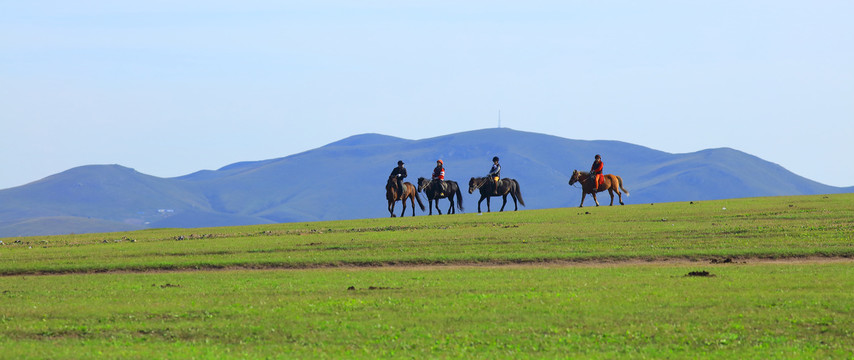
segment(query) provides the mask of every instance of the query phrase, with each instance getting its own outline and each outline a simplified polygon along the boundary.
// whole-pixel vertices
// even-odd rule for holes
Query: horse
[[[613,206],[614,198],[614,192],[616,192],[619,198],[620,205],[624,205],[620,190],[622,190],[628,197],[630,192],[623,187],[623,182],[621,177],[616,175],[610,174],[604,175],[604,183],[596,188],[595,188],[589,183],[590,173],[586,172],[580,172],[575,169],[569,181],[569,185],[572,186],[576,181],[582,184],[582,194],[581,203],[579,207],[583,207],[584,198],[587,193],[591,194],[597,206],[599,205],[596,195],[597,192],[601,192],[606,190],[610,193],[611,201],[610,206]]]
[[[519,182],[514,179],[507,178],[499,180],[497,194],[493,191],[494,187],[489,177],[471,177],[469,184],[469,188],[468,192],[472,194],[474,190],[479,189],[481,196],[478,202],[478,213],[482,212],[480,206],[482,201],[486,198],[488,212],[490,212],[490,197],[499,196],[503,196],[503,202],[500,210],[502,212],[507,202],[507,194],[511,196],[514,202],[514,211],[518,210],[517,198],[519,203],[525,206],[524,200],[522,199]]]
[[[455,214],[454,205],[455,205],[454,196],[456,194],[457,202],[457,206],[459,210],[463,211],[462,197],[462,193],[456,181],[447,180],[447,181],[442,180],[446,185],[447,190],[443,193],[433,185],[433,181],[420,177],[418,180],[418,192],[424,191],[428,199],[429,215],[432,215],[433,201],[435,199],[435,206],[439,215],[443,214],[439,208],[439,199],[446,198],[450,201],[450,206],[447,212],[449,214]]]
[[[397,190],[397,181],[395,177],[390,176],[387,182],[386,189],[386,195],[388,202],[388,207],[391,217],[396,217],[394,213],[394,208],[396,201],[401,200],[402,202],[403,209],[400,216],[403,217],[406,209],[406,200],[408,199],[412,206],[412,216],[415,217],[415,200],[417,200],[422,212],[425,208],[418,194],[414,185],[408,182],[404,182],[403,198],[400,197]]]

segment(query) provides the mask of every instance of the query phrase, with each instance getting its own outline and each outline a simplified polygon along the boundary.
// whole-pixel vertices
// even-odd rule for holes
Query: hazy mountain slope
[[[503,128],[472,131],[419,140],[409,140],[376,134],[357,135],[308,151],[283,158],[235,163],[214,171],[206,170],[175,178],[157,178],[117,165],[97,165],[75,168],[20,187],[0,191],[0,236],[119,231],[151,227],[199,227],[281,222],[387,217],[384,188],[388,175],[399,159],[405,161],[409,174],[408,181],[416,184],[418,176],[429,177],[437,159],[444,159],[447,179],[456,180],[466,192],[469,178],[486,175],[494,155],[501,156],[502,176],[518,179],[528,209],[577,206],[581,196],[580,189],[566,184],[573,169],[588,170],[596,153],[604,156],[605,172],[621,176],[631,196],[623,199],[627,204],[764,196],[851,192],[854,187],[840,188],[823,185],[794,174],[777,165],[733,149],[711,149],[685,154],[672,154],[618,141],[582,141]],[[465,193],[462,201],[467,212],[476,211],[478,196]],[[493,198],[492,211],[500,208],[500,198]],[[600,203],[608,205],[608,193],[601,193]],[[586,206],[593,206],[593,200],[588,197]],[[395,211],[398,215],[402,207],[398,202]]]
[[[90,219],[96,219],[129,225],[135,228],[142,228],[179,212],[194,209],[204,209],[209,207],[206,199],[186,184],[142,174],[132,169],[116,165],[90,165],[71,169],[24,186],[0,191],[0,224],[9,224],[24,219],[47,218],[64,218],[63,223],[68,224],[76,218],[85,223]],[[46,225],[45,233],[54,233],[51,226]],[[0,234],[8,235],[1,227]]]
[[[739,151],[727,148],[705,150],[694,153],[675,155],[669,160],[647,165],[646,170],[638,175],[640,189],[643,189],[643,200],[648,201],[676,201],[688,199],[695,199],[699,200],[728,198],[842,192],[843,190],[818,183],[796,175],[778,165]]]

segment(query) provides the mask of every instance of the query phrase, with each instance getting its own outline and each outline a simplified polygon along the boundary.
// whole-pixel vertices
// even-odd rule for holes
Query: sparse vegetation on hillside
[[[295,268],[334,266],[369,266],[389,264],[425,265],[432,264],[516,263],[629,259],[646,260],[666,259],[765,258],[821,256],[854,257],[851,235],[854,230],[854,194],[812,196],[757,198],[732,200],[635,205],[619,207],[569,208],[497,213],[388,219],[374,219],[331,222],[295,223],[199,229],[158,229],[123,233],[93,234],[7,239],[3,251],[12,260],[0,262],[0,274],[59,273],[121,270],[206,269],[246,267]]]
[[[716,201],[522,211],[518,212],[197,229],[164,229],[119,233],[0,239],[0,299],[6,299],[0,312],[0,358],[566,358],[765,358],[769,357],[844,358],[853,357],[854,287],[854,194],[740,199]]]

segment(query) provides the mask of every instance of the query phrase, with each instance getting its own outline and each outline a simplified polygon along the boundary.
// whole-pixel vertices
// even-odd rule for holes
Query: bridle
[[[470,188],[473,188],[473,190],[476,190],[481,188],[487,182],[488,178],[483,177],[481,178],[473,178],[471,182],[470,183]]]
[[[576,188],[578,188],[577,184],[581,184],[589,178],[589,173],[586,177],[583,172],[577,171],[576,181],[573,183],[569,185]],[[582,187],[581,187],[583,190],[583,184]],[[581,178],[584,177],[583,179]]]

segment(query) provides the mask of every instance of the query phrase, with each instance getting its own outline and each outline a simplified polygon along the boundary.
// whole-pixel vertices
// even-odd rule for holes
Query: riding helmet
[[[491,160],[495,161],[499,161],[499,158],[496,156]]]
[[[437,163],[443,164],[443,160],[440,159],[436,161],[439,162]]]
[[[401,160],[400,160],[396,163],[399,165],[403,165],[405,163]]]

